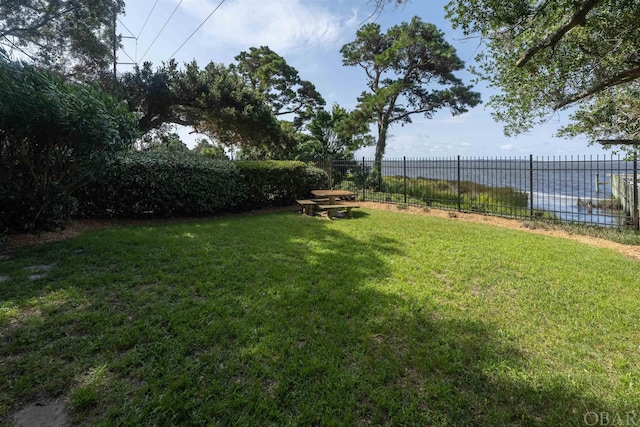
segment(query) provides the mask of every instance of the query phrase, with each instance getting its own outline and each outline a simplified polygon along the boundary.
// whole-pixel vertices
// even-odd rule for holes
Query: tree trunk
[[[372,186],[375,191],[382,191],[382,161],[384,154],[386,146],[386,141],[388,126],[379,121],[378,124],[378,137],[375,154],[374,165],[372,173]]]

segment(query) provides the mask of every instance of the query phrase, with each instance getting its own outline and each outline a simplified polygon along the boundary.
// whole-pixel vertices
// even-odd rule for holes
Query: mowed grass
[[[197,221],[182,224],[117,228],[91,232],[65,242],[17,250],[0,262],[0,422],[10,423],[14,412],[27,404],[48,398],[66,400],[71,423],[106,425],[578,425],[594,421],[594,412],[638,416],[640,397],[640,263],[613,252],[566,240],[446,219],[362,209],[350,220],[329,221],[288,212]],[[35,270],[44,277],[31,281]]]

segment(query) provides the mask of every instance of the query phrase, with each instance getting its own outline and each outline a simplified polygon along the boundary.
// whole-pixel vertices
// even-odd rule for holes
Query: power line
[[[178,8],[184,0],[180,0],[176,7],[171,14],[150,45],[142,56],[140,60],[141,62],[154,44],[169,22],[174,15]]]
[[[121,18],[117,18],[118,22],[130,33],[133,38],[137,38],[136,37],[128,28],[120,19]]]
[[[178,48],[170,57],[168,61],[174,58],[175,56],[178,52],[191,38],[208,20],[222,5],[226,0],[221,0],[221,2],[216,7],[205,19]]]
[[[35,62],[36,60],[33,56],[28,53],[21,48],[12,41],[5,35],[3,36],[11,46],[19,51]]]
[[[137,37],[139,38],[147,23],[150,17],[158,2],[158,0],[156,0],[149,13],[146,18],[144,23]]]
[[[136,62],[127,52],[124,48],[125,47],[121,47],[120,49],[133,63],[137,63]]]

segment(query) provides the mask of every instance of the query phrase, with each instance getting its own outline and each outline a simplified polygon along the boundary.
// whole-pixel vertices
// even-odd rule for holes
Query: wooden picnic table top
[[[319,190],[312,190],[311,193],[316,196],[320,197],[339,196],[351,196],[355,195],[355,193],[351,191],[343,190],[317,189]]]

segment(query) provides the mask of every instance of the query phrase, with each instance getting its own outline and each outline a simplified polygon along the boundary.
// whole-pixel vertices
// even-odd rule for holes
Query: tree
[[[152,63],[146,63],[132,73],[127,73],[121,77],[122,93],[127,99],[131,109],[139,114],[140,129],[145,133],[169,123],[192,127],[196,132],[206,134],[224,146],[244,147],[249,146],[267,147],[276,152],[285,152],[288,148],[287,139],[282,136],[280,125],[259,95],[246,85],[242,77],[232,70],[221,64],[210,63],[204,69],[200,69],[195,61],[186,65],[185,70],[178,70],[176,61],[171,61],[152,71]]]
[[[432,24],[422,22],[418,17],[414,17],[411,22],[392,27],[384,35],[380,31],[380,25],[373,23],[363,26],[357,33],[356,40],[343,46],[341,50],[344,65],[362,67],[367,75],[369,91],[364,91],[358,99],[359,103],[352,117],[356,123],[375,123],[377,127],[377,136],[374,171],[379,173],[382,158],[385,152],[389,127],[396,123],[404,124],[411,123],[411,115],[422,114],[429,119],[439,109],[448,107],[454,115],[466,112],[468,107],[476,106],[481,102],[479,94],[471,90],[471,86],[466,86],[452,72],[463,69],[464,64],[457,56],[454,48],[444,40],[443,33]]]
[[[261,94],[266,102],[271,108],[274,115],[278,116],[290,114],[296,114],[298,119],[295,125],[299,125],[307,118],[306,114],[319,107],[325,105],[325,101],[312,83],[300,78],[297,70],[288,64],[285,59],[266,46],[262,46],[259,48],[251,47],[248,53],[244,51],[234,58],[239,62],[234,68],[245,78],[248,85],[255,91]]]
[[[34,67],[0,60],[0,231],[7,229],[23,230],[56,228],[62,226],[75,209],[74,193],[97,178],[108,162],[117,152],[129,148],[138,135],[136,118],[129,111],[126,104],[106,95],[95,86],[67,82],[53,72],[40,70]]]
[[[591,102],[582,104],[578,110],[571,115],[572,123],[560,130],[559,136],[574,137],[580,135],[585,135],[593,142],[600,140],[640,140],[640,82],[635,82],[623,87],[619,86],[600,92],[592,98]],[[630,144],[625,150],[634,150]]]
[[[38,65],[46,66],[66,75],[71,75],[77,78],[92,79],[103,77],[113,62],[113,44],[120,42],[114,39],[114,18],[124,10],[124,0],[3,0],[0,4],[0,44],[8,52],[16,52],[19,56],[28,58]]]
[[[306,155],[310,157],[315,156],[330,157],[336,159],[344,159],[353,157],[353,152],[364,146],[372,145],[375,142],[369,133],[369,129],[366,123],[362,122],[357,123],[351,120],[351,116],[348,111],[337,104],[334,104],[330,112],[323,109],[317,110],[311,120],[306,126],[309,136],[308,140],[304,143]],[[359,126],[354,129],[354,125]]]
[[[228,159],[228,158],[223,147],[214,144],[205,138],[202,138],[197,142],[192,150],[192,152],[212,158]]]
[[[145,135],[142,139],[142,151],[152,151],[170,153],[184,153],[190,151],[186,144],[182,141],[177,133],[166,131],[156,133],[152,132]]]
[[[640,20],[640,0],[517,0],[506,2],[499,0],[454,0],[447,5],[448,17],[469,36],[480,36],[485,44],[484,52],[477,57],[480,67],[475,71],[501,92],[492,97],[489,104],[495,108],[494,117],[505,123],[505,134],[510,135],[528,131],[536,124],[547,119],[552,114],[573,105],[587,103],[595,95],[614,94],[608,89],[626,85],[640,78],[640,32],[637,27]],[[576,115],[573,120],[580,120],[584,115]]]

